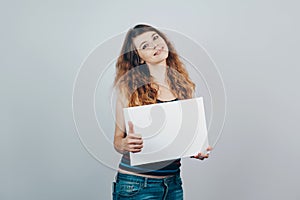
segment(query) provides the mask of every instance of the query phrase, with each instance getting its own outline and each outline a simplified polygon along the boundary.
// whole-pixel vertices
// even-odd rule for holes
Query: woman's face
[[[136,48],[141,59],[147,63],[148,64],[159,64],[166,61],[166,59],[168,56],[168,51],[169,53],[168,47],[165,41],[159,34],[154,31],[149,31],[137,36],[133,39],[133,42]]]

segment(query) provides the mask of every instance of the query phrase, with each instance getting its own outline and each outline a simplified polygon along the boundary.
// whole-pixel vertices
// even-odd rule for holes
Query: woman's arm
[[[123,112],[124,104],[120,96],[117,98],[116,107],[116,120],[114,138],[114,147],[116,151],[122,154],[129,152],[140,152],[143,146],[143,143],[141,135],[134,133],[133,125],[130,121],[128,124],[129,124],[129,130],[126,137],[125,130],[125,126]]]
[[[122,110],[124,106],[122,101],[120,95],[118,95],[116,103],[116,118],[115,125],[114,142],[114,147],[116,151],[122,154],[126,153],[124,147],[123,140],[125,137],[125,128],[123,112]]]

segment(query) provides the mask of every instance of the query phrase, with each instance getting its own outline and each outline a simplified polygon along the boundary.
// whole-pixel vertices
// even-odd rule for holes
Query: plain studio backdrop
[[[0,147],[1,158],[0,173],[0,199],[5,200],[61,200],[68,199],[79,200],[84,199],[95,200],[111,198],[111,187],[116,171],[103,165],[91,156],[82,145],[75,129],[72,111],[72,93],[74,80],[82,62],[98,44],[138,23],[143,22],[158,27],[175,30],[185,34],[205,47],[219,68],[225,85],[227,97],[227,113],[225,125],[221,137],[209,159],[202,161],[191,159],[182,159],[182,174],[185,199],[190,200],[206,199],[211,200],[229,199],[238,200],[280,200],[284,199],[295,200],[300,199],[300,163],[299,92],[300,78],[299,45],[300,25],[299,2],[290,0],[284,1],[261,0],[257,1],[108,1],[38,1],[2,1],[0,10],[1,32],[0,61],[1,71],[0,130],[1,134]]]

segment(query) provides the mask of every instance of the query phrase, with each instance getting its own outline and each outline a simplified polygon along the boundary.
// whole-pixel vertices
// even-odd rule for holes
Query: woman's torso
[[[158,93],[157,99],[157,103],[161,103],[173,101],[178,99],[177,98],[168,88],[164,87],[160,87]],[[122,173],[135,175],[140,176],[151,178],[163,178],[168,177],[173,175],[154,175],[142,174],[134,172],[119,168],[118,171]]]

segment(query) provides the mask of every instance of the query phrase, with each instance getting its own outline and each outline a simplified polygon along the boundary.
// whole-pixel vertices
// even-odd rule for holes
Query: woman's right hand
[[[133,123],[130,121],[128,122],[129,130],[127,133],[127,135],[122,141],[122,147],[124,151],[129,152],[135,153],[140,152],[143,147],[143,142],[141,134],[134,133]]]

